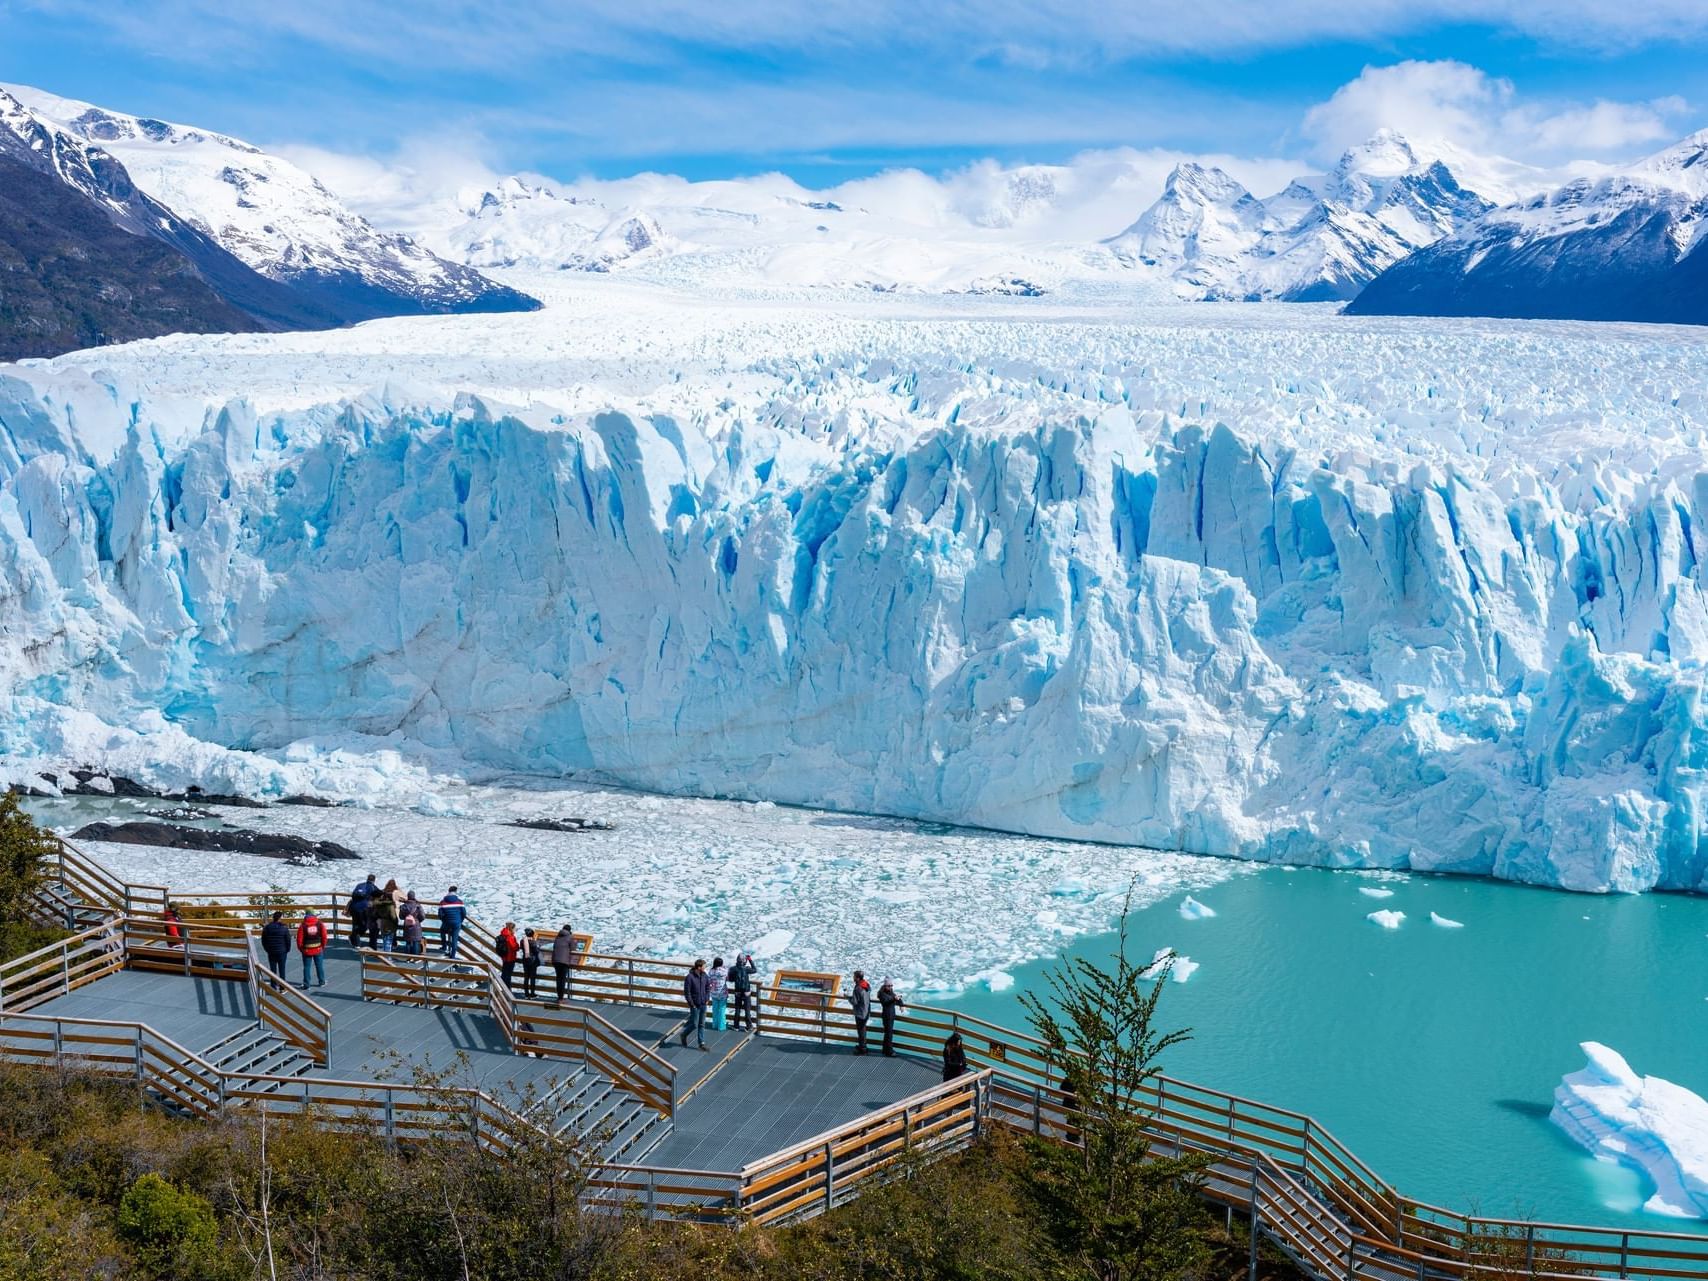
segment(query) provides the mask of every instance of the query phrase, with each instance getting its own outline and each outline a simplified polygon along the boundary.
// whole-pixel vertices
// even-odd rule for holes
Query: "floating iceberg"
[[[1165,947],[1155,950],[1152,963],[1140,971],[1140,978],[1155,979],[1161,975],[1165,965],[1172,956],[1172,964],[1168,966],[1168,975],[1171,980],[1178,983],[1185,983],[1202,966],[1190,958],[1175,952],[1170,948]]]
[[[1189,895],[1180,904],[1179,913],[1182,918],[1189,920],[1196,920],[1212,918],[1217,915],[1216,911]]]
[[[1463,922],[1447,918],[1431,910],[1430,916],[1431,922],[1438,927],[1450,929],[1459,929],[1464,928]]]
[[[1584,1068],[1563,1078],[1555,1093],[1551,1119],[1599,1160],[1623,1164],[1645,1173],[1656,1189],[1643,1208],[1653,1213],[1679,1217],[1708,1218],[1708,1100],[1678,1085],[1658,1078],[1638,1076],[1620,1054],[1597,1042],[1581,1043],[1588,1060]]]
[[[1394,893],[1392,889],[1367,887],[1360,887],[1359,893],[1368,897],[1378,899],[1386,899],[1392,897]]]
[[[1366,918],[1385,929],[1398,930],[1406,919],[1406,914],[1402,911],[1385,909],[1369,913]]]

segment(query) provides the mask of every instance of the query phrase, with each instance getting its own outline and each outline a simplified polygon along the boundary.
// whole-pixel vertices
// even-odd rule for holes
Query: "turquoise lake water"
[[[1218,914],[1213,919],[1184,920],[1178,895],[1132,914],[1129,946],[1144,960],[1164,946],[1201,964],[1186,983],[1170,983],[1160,1007],[1164,1027],[1190,1026],[1194,1038],[1164,1061],[1164,1073],[1310,1114],[1402,1193],[1451,1208],[1554,1220],[1700,1232],[1704,1224],[1642,1213],[1640,1176],[1591,1159],[1546,1120],[1556,1084],[1585,1063],[1578,1042],[1599,1040],[1624,1054],[1638,1073],[1661,1076],[1708,1096],[1708,899],[1670,895],[1586,896],[1457,878],[1411,877],[1392,881],[1326,871],[1265,869],[1195,895]],[[1042,988],[1046,963],[1017,969],[1012,991],[975,990],[946,1005],[1011,1026],[1026,1027],[1017,994]],[[1108,956],[1113,936],[1079,940],[1068,954]],[[1384,908],[1407,914],[1399,929],[1384,929],[1365,917]],[[1431,910],[1465,925],[1452,930],[1431,924]],[[1393,890],[1386,900],[1367,897],[1360,888]]]

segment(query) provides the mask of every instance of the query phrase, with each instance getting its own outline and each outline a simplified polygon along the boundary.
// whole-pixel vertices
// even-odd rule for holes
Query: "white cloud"
[[[1675,95],[1644,102],[1571,102],[1522,100],[1513,84],[1461,62],[1440,59],[1370,67],[1306,113],[1301,130],[1320,160],[1326,161],[1385,126],[1421,141],[1446,143],[1487,155],[1506,156],[1541,168],[1613,155],[1622,160],[1637,148],[1670,140],[1679,135],[1690,105]]]

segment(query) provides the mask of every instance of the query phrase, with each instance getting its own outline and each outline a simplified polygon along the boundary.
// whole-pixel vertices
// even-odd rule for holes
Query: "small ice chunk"
[[[756,959],[772,957],[781,954],[792,942],[795,936],[793,931],[779,929],[770,931],[749,943],[744,951],[752,954]]]
[[[1188,920],[1196,920],[1212,918],[1217,915],[1215,910],[1201,903],[1191,896],[1187,896],[1180,905],[1179,912],[1181,917]]]
[[[1463,922],[1458,921],[1447,918],[1431,910],[1430,916],[1431,922],[1436,926],[1449,929],[1459,929],[1464,928]]]
[[[1369,887],[1360,887],[1359,892],[1368,897],[1376,899],[1386,899],[1392,897],[1394,893],[1392,889]]]
[[[1170,947],[1156,949],[1151,963],[1140,972],[1140,978],[1153,979],[1159,976],[1166,961],[1172,954],[1173,960],[1169,973],[1170,980],[1181,983],[1186,982],[1196,970],[1200,968],[1200,964],[1183,955],[1176,953]]]
[[[1366,918],[1385,929],[1394,930],[1398,929],[1406,918],[1406,914],[1402,911],[1385,909],[1369,913]]]

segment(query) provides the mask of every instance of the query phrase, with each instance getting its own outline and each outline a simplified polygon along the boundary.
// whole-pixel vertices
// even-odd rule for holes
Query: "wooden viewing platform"
[[[489,964],[493,935],[477,921],[465,922],[463,959],[376,952],[337,942],[325,956],[327,984],[305,993],[270,976],[255,933],[271,910],[319,913],[336,936],[349,929],[340,902],[311,895],[171,893],[190,917],[176,941],[162,924],[167,888],[126,883],[64,842],[37,914],[76,932],[65,941],[0,966],[0,1059],[125,1074],[177,1112],[212,1118],[240,1109],[329,1125],[369,1124],[398,1142],[457,1132],[500,1154],[529,1136],[573,1142],[587,1170],[590,1205],[710,1224],[785,1223],[821,1213],[916,1160],[961,1149],[990,1125],[1062,1143],[1076,1142],[1080,1118],[1035,1038],[947,1010],[911,1005],[897,1018],[897,1057],[852,1054],[853,1017],[830,996],[758,1000],[758,1034],[706,1031],[708,1051],[680,1047],[682,966],[639,957],[583,953],[563,1006],[518,998]],[[1161,1076],[1131,1103],[1146,1116],[1158,1151],[1205,1154],[1204,1196],[1248,1221],[1254,1274],[1258,1238],[1268,1238],[1319,1281],[1420,1281],[1466,1277],[1708,1278],[1708,1237],[1463,1216],[1398,1194],[1309,1117]],[[941,1082],[941,1043],[952,1030],[962,1033],[971,1073]]]

